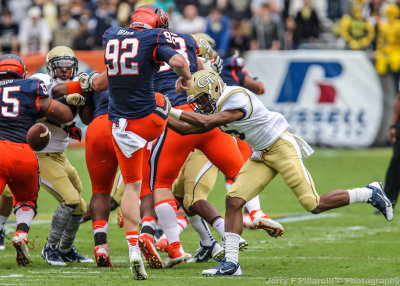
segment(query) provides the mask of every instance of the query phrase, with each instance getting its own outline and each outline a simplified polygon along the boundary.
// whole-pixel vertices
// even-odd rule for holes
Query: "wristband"
[[[172,108],[171,107],[169,114],[170,116],[174,118],[179,119],[181,115],[183,112],[183,110]]]
[[[397,125],[390,125],[390,129],[394,129],[392,128],[396,129],[397,127]]]

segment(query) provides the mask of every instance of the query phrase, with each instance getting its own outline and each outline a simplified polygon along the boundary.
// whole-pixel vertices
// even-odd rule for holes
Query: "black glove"
[[[64,127],[64,130],[68,133],[69,137],[75,140],[80,141],[81,141],[82,137],[82,133],[81,129],[75,126],[75,122],[71,121],[73,122],[66,123]]]

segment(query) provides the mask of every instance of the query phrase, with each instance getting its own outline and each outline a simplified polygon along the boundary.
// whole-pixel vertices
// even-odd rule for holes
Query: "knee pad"
[[[306,194],[298,198],[299,201],[303,208],[307,210],[309,212],[313,211],[319,204],[319,196],[317,197],[313,196],[315,195],[310,195]]]

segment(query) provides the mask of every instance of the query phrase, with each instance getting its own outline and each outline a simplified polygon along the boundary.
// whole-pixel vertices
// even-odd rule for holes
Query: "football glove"
[[[95,72],[92,72],[89,76],[87,73],[83,72],[82,72],[78,74],[78,80],[80,83],[82,91],[86,93],[89,92],[93,91],[92,82],[93,78],[99,73]]]
[[[86,100],[87,99],[78,93],[73,93],[71,94],[64,95],[64,97],[67,103],[68,104],[70,105],[81,106],[85,105]]]
[[[65,131],[68,133],[69,137],[75,140],[80,141],[81,141],[82,137],[82,133],[81,129],[75,126],[75,122],[73,121],[66,123],[64,127],[64,131]]]
[[[211,62],[211,67],[213,71],[217,72],[219,75],[222,71],[222,66],[223,62],[222,57],[221,59],[218,55],[212,63]]]

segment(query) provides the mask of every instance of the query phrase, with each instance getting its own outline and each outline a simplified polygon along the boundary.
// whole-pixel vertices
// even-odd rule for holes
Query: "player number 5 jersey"
[[[235,86],[227,86],[224,89],[222,94],[217,102],[217,111],[235,110],[237,109],[243,111],[245,115],[242,119],[229,123],[220,127],[221,130],[249,143],[254,150],[262,150],[273,144],[287,129],[289,125],[287,121],[282,114],[268,110],[258,98],[250,91],[244,88]]]

